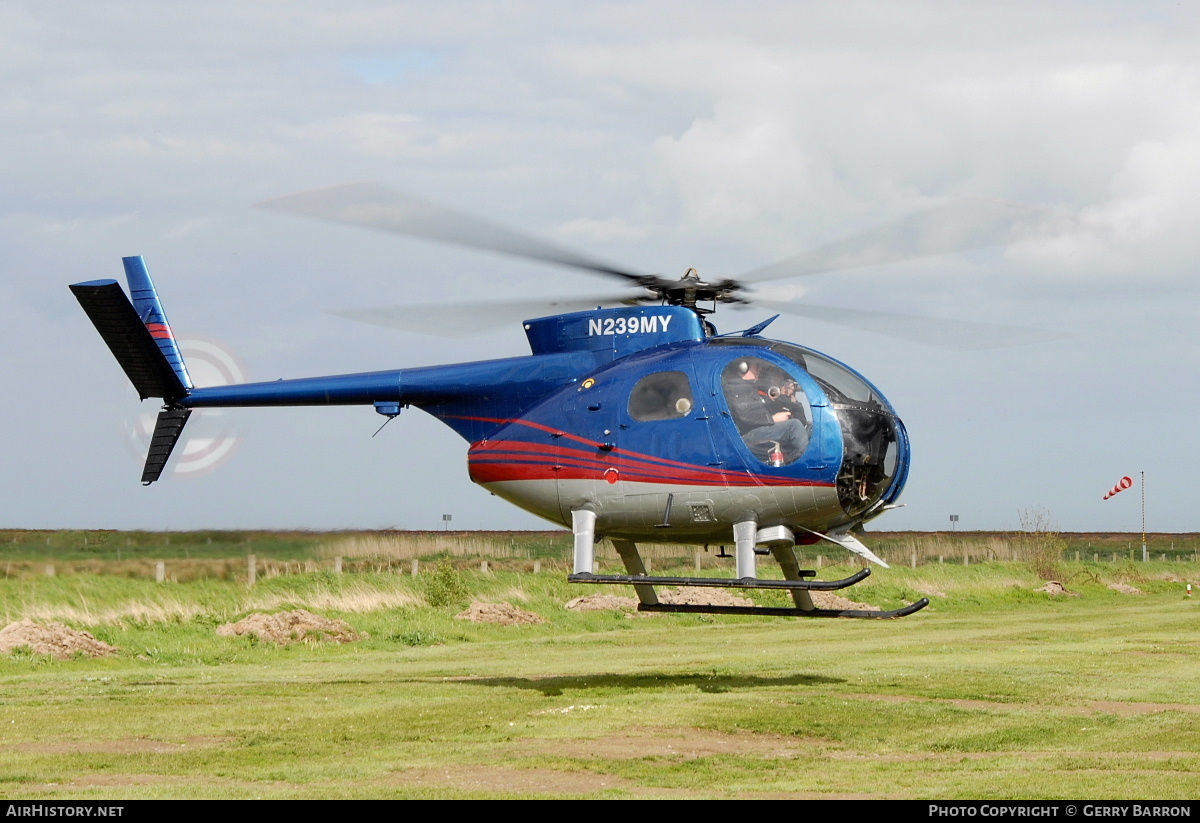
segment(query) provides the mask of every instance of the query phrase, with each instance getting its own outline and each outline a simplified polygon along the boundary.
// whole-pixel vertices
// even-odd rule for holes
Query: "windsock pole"
[[[1146,530],[1145,486],[1145,471],[1140,471],[1141,489],[1142,528],[1142,558],[1143,562],[1148,562],[1148,556]]]

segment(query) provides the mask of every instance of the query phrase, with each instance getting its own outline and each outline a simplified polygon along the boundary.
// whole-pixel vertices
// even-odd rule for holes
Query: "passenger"
[[[789,463],[799,458],[806,449],[810,439],[809,424],[802,405],[795,397],[796,383],[790,380],[781,380],[779,386],[768,385],[769,381],[763,379],[762,370],[769,365],[756,359],[735,362],[726,373],[725,392],[736,425],[746,443],[762,458],[759,452],[771,452],[770,446],[776,443],[783,454],[783,463]]]

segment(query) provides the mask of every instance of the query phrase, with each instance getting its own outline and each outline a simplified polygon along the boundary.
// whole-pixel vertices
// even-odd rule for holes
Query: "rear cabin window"
[[[687,416],[694,408],[694,399],[689,380],[684,372],[676,371],[669,371],[649,375],[638,382],[631,393],[629,403],[629,412],[632,419],[641,422],[677,419]]]

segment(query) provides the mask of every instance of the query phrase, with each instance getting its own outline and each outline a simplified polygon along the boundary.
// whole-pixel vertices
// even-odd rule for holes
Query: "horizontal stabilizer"
[[[142,398],[155,397],[173,400],[184,397],[189,393],[117,281],[111,280],[98,280],[71,285],[70,288]]]
[[[165,408],[159,414],[141,480],[144,486],[158,480],[174,448],[191,413],[191,409],[181,408]]]

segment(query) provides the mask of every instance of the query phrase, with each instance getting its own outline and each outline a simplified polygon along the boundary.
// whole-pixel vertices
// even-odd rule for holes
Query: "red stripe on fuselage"
[[[499,425],[510,424],[518,424],[560,436],[574,442],[579,442],[595,448],[601,447],[601,442],[572,434],[556,428],[522,419],[507,419],[465,416],[448,416],[457,419],[476,420],[495,423]],[[619,447],[615,447],[608,453],[615,454],[619,453],[628,457],[666,465],[694,469],[703,469],[704,467],[651,455],[628,451]],[[493,445],[488,441],[477,441],[470,447],[471,451],[478,449],[485,449]],[[499,441],[496,445],[503,447],[522,441]]]
[[[745,472],[716,472],[698,467],[691,471],[668,467],[647,466],[615,459],[596,459],[570,450],[560,449],[537,452],[535,444],[521,444],[526,450],[496,448],[483,455],[473,451],[469,456],[469,468],[472,478],[477,482],[558,477],[574,479],[602,479],[608,470],[616,470],[623,481],[711,486],[832,486],[826,482],[785,477],[768,477]]]
[[[469,460],[484,460],[505,454],[546,457],[550,456],[579,461],[605,467],[614,466],[623,469],[658,474],[664,474],[681,470],[709,476],[712,480],[721,480],[726,473],[719,469],[674,461],[654,461],[643,455],[614,448],[610,451],[597,452],[566,448],[549,444],[537,444],[524,441],[494,441],[474,445],[468,454]]]
[[[728,473],[722,470],[630,451],[616,447],[603,452],[605,458],[577,449],[512,440],[490,441],[484,440],[471,444],[468,455],[470,477],[478,483],[558,477],[565,479],[602,479],[606,469],[616,469],[623,480],[652,483],[721,486],[807,486],[833,487],[833,483],[792,478],[756,475],[748,471]],[[510,419],[475,416],[446,416],[456,419],[474,420],[502,425],[515,423],[558,436],[599,449],[602,443],[552,427],[522,419]]]

